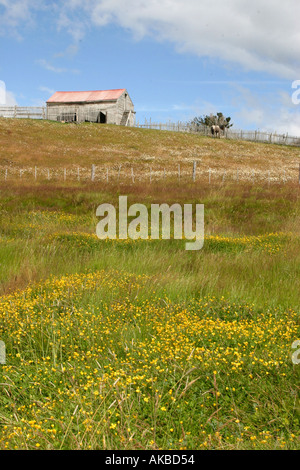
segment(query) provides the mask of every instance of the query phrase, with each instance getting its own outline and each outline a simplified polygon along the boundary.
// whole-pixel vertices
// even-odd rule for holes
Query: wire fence
[[[124,164],[109,166],[97,166],[93,164],[90,167],[74,166],[66,168],[60,167],[53,168],[37,167],[4,167],[0,168],[0,181],[2,185],[9,181],[18,182],[44,182],[48,181],[69,182],[99,182],[127,184],[133,184],[141,182],[156,183],[172,182],[176,181],[184,184],[195,183],[207,183],[211,184],[230,183],[240,183],[244,182],[267,185],[292,183],[300,186],[300,164],[295,163],[291,166],[286,168],[275,168],[267,170],[258,168],[237,167],[233,168],[207,167],[197,164],[197,161],[193,161],[190,165],[178,163],[171,167],[153,166]]]

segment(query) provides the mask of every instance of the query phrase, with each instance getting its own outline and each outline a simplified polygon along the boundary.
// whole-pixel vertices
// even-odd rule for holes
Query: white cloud
[[[38,0],[0,0],[0,35],[8,35],[16,37],[18,39],[22,39],[22,35],[20,33],[20,26],[24,27],[28,26],[32,26],[34,23],[34,14],[36,11],[44,8],[43,1],[39,2]]]
[[[238,127],[245,128],[251,127],[270,132],[275,132],[279,134],[288,134],[292,136],[300,136],[300,105],[297,106],[292,103],[291,95],[282,91],[270,93],[269,96],[263,97],[258,93],[252,91],[246,88],[240,88],[237,92],[235,100],[238,111],[233,114],[233,122],[238,123]]]
[[[279,76],[293,79],[300,76],[299,51],[300,33],[298,24],[300,15],[300,3],[296,0],[272,0],[272,3],[259,0],[213,0],[160,0],[88,0],[84,2],[68,0],[64,2],[64,16],[69,19],[76,13],[84,16],[80,23],[83,27],[88,17],[92,24],[100,27],[114,22],[134,34],[137,40],[149,35],[160,41],[169,41],[175,44],[176,48],[179,52],[187,52],[202,56],[212,57],[239,64],[249,70],[264,71]]]
[[[57,73],[63,73],[67,71],[67,69],[63,68],[56,67],[49,63],[47,60],[43,59],[40,59],[36,61],[36,62],[45,69],[49,71],[51,71]]]
[[[65,50],[55,54],[54,57],[55,58],[62,58],[69,57],[71,58],[77,54],[78,50],[78,45],[76,44],[70,44]]]
[[[60,11],[57,21],[57,27],[59,32],[63,31],[67,31],[72,37],[74,42],[77,43],[82,40],[84,36],[89,23],[84,16],[78,18],[71,15],[70,17],[64,9]]]
[[[43,92],[50,94],[48,95],[53,95],[55,92],[55,90],[44,86],[39,86],[39,90]]]
[[[17,106],[18,104],[15,96],[13,92],[9,91],[6,91],[6,101],[5,106]]]
[[[149,35],[159,41],[167,41],[173,43],[177,51],[192,53],[201,57],[217,58],[227,62],[239,64],[249,70],[268,72],[276,76],[292,79],[300,78],[299,48],[300,40],[299,20],[300,14],[300,2],[296,0],[274,0],[266,2],[259,0],[201,0],[125,0],[64,0],[53,2],[45,0],[0,0],[4,13],[0,14],[0,32],[11,28],[16,31],[18,26],[34,21],[35,11],[42,10],[49,16],[49,22],[55,22],[59,31],[67,31],[72,37],[75,44],[83,38],[87,30],[93,27],[102,27],[111,23],[116,24],[132,33],[137,40]]]
[[[173,110],[177,111],[181,111],[194,110],[194,106],[193,105],[181,104],[173,104],[172,107]]]
[[[61,73],[69,73],[76,74],[80,73],[80,71],[76,69],[69,69],[65,68],[57,67],[53,65],[48,61],[44,59],[40,59],[36,61],[40,66],[49,71],[60,74]]]

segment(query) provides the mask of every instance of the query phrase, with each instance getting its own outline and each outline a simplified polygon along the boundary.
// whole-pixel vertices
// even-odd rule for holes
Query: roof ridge
[[[57,93],[86,93],[84,92],[91,93],[95,92],[110,91],[118,91],[127,89],[125,88],[118,88],[120,89],[115,89],[91,90],[86,90],[66,91],[60,90],[55,92],[54,94]]]
[[[115,101],[119,99],[124,92],[126,92],[126,88],[117,88],[119,89],[99,90],[73,91],[56,91],[47,101],[47,103],[64,102],[82,102],[105,101]]]

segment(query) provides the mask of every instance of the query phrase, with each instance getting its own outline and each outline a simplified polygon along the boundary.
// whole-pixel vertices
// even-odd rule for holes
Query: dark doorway
[[[98,123],[106,123],[106,114],[102,112],[101,111],[98,115],[97,120]]]

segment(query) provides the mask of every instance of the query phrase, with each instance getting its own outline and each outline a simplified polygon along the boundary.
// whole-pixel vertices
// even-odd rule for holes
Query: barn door
[[[97,122],[100,123],[106,123],[106,113],[100,112],[99,113],[97,118]]]

